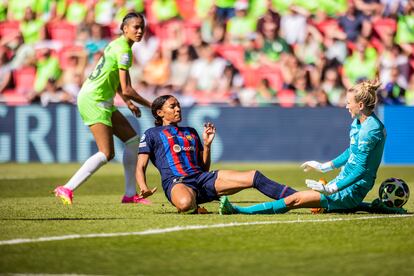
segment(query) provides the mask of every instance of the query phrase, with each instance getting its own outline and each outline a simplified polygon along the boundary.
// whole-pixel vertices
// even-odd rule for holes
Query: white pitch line
[[[414,214],[407,214],[403,215],[370,216],[347,218],[335,218],[325,219],[307,220],[303,220],[271,221],[240,222],[238,222],[207,225],[198,225],[180,226],[158,229],[152,229],[136,232],[101,233],[85,234],[79,234],[34,238],[6,240],[0,241],[0,245],[7,245],[31,243],[67,240],[71,239],[92,238],[101,238],[112,237],[129,236],[152,235],[183,231],[204,229],[221,228],[243,226],[259,225],[282,224],[307,223],[316,223],[331,222],[346,221],[365,220],[391,218],[405,218],[414,216]]]

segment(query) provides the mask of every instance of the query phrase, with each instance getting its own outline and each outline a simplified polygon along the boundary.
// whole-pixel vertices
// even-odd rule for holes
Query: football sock
[[[72,177],[67,183],[64,187],[69,189],[73,191],[79,187],[82,184],[95,172],[102,166],[107,163],[107,159],[104,153],[100,152],[97,152],[97,153],[88,158],[77,172]]]
[[[135,195],[137,191],[136,190],[136,172],[137,158],[139,143],[139,136],[135,136],[125,142],[125,146],[123,154],[123,163],[125,179],[125,195],[130,197]]]
[[[260,191],[262,193],[269,197],[274,199],[278,199],[286,197],[292,194],[298,192],[288,186],[281,184],[278,183],[272,180],[271,180],[262,174],[261,172],[257,171],[255,174],[253,181],[253,187]]]
[[[280,199],[275,201],[258,204],[247,207],[242,207],[233,205],[233,210],[234,208],[235,213],[244,214],[281,214],[285,213],[289,210],[286,206],[284,199]]]

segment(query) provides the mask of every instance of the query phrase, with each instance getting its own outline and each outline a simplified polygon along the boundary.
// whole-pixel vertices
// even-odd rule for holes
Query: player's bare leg
[[[217,178],[215,182],[215,188],[217,192],[218,196],[234,194],[244,189],[253,187],[253,179],[256,172],[255,170],[249,171],[244,171],[244,172],[229,170],[219,170]]]
[[[197,207],[196,199],[196,195],[195,191],[191,188],[181,183],[175,185],[174,186],[171,190],[171,200],[173,204],[177,209],[180,212],[186,212],[191,210],[195,210]]]
[[[305,191],[301,191],[293,194],[285,198],[284,199],[287,208],[291,209],[302,208],[317,208],[321,207],[321,194],[318,192],[311,190],[307,190]]]

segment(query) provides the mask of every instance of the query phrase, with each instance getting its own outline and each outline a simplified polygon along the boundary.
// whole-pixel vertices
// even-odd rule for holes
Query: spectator
[[[34,92],[39,93],[44,90],[49,79],[59,79],[61,72],[58,59],[52,55],[51,49],[45,48],[39,50],[39,57],[37,60],[36,65],[37,69],[36,74],[34,86]]]
[[[166,85],[171,73],[170,68],[170,59],[166,56],[166,52],[159,48],[155,53],[151,60],[147,63],[143,69],[143,80],[150,85],[156,86],[157,87],[161,86]]]
[[[276,101],[276,97],[275,99],[276,94],[276,90],[273,89],[270,85],[269,81],[266,79],[262,79],[259,85],[256,90],[257,91],[255,99],[257,106],[269,106],[275,103]]]
[[[86,18],[88,10],[90,6],[86,4],[87,2],[79,0],[74,0],[70,2],[69,3],[66,8],[66,13],[65,17],[66,21],[72,24],[77,25],[81,24]]]
[[[113,1],[102,0],[98,0],[95,5],[94,8],[94,17],[95,23],[102,25],[110,25],[113,21],[113,14],[115,13],[115,9]]]
[[[406,91],[405,92],[405,104],[408,106],[414,106],[414,74],[412,74],[409,80],[408,86]]]
[[[397,44],[393,44],[390,48],[385,48],[379,56],[378,60],[380,73],[380,79],[383,84],[390,82],[392,69],[397,66],[399,73],[398,80],[397,80],[399,84],[403,87],[407,87],[408,80],[410,67],[408,57],[404,55],[401,49]]]
[[[200,57],[194,61],[190,74],[190,82],[191,86],[197,91],[212,92],[216,90],[218,84],[218,80],[223,73],[226,64],[224,59],[216,56],[211,46],[207,43],[203,43],[200,50]]]
[[[4,70],[4,66],[6,65],[8,60],[7,56],[6,49],[2,47],[0,47],[0,93],[3,93],[8,86],[10,85],[11,79],[11,71],[7,70],[8,71]]]
[[[356,45],[356,49],[354,50],[352,55],[347,57],[344,64],[344,81],[347,87],[349,87],[364,79],[374,79],[377,70],[376,61],[377,55],[376,51],[373,47],[369,46],[368,40],[361,36],[359,36]]]
[[[190,52],[191,47],[184,45],[178,49],[173,52],[171,67],[170,69],[171,73],[169,84],[172,85],[173,91],[180,91],[186,85],[189,78],[192,65],[192,58]]]
[[[64,91],[59,87],[58,87],[55,79],[48,79],[45,88],[40,94],[40,101],[42,105],[42,106],[46,106],[51,103],[72,103],[75,101],[74,100],[70,94]]]
[[[40,41],[45,39],[45,24],[43,20],[38,18],[36,18],[36,14],[34,12],[31,7],[27,7],[25,11],[25,14],[23,19],[21,23],[20,24],[20,30],[22,34],[24,42],[24,43],[29,44],[33,44]]]
[[[308,25],[304,42],[297,44],[294,50],[295,54],[298,58],[303,64],[314,65],[318,63],[322,54],[322,36],[315,27]]]
[[[345,90],[341,82],[341,79],[339,75],[338,69],[335,67],[329,67],[324,72],[322,81],[321,88],[327,94],[329,102],[333,105],[336,106],[345,107],[346,102],[345,97],[346,95]]]
[[[267,0],[267,6],[268,4],[267,10],[259,19],[257,23],[257,31],[260,33],[264,34],[266,25],[274,25],[275,27],[273,30],[275,34],[278,34],[280,29],[280,22],[281,18],[279,13],[275,10],[273,8],[272,2],[271,0]]]
[[[219,21],[224,23],[228,21],[231,18],[235,16],[235,10],[234,5],[235,7],[236,0],[216,0],[215,3],[217,10],[216,8],[217,17]]]
[[[338,18],[338,23],[346,35],[346,39],[349,41],[355,42],[361,34],[366,36],[369,28],[368,23],[365,19],[363,15],[358,12],[356,7],[352,1],[350,1],[346,13]]]
[[[265,56],[269,62],[273,62],[278,61],[283,53],[290,53],[290,48],[286,41],[281,37],[279,35],[278,31],[279,27],[273,20],[269,20],[267,21],[263,21],[263,25],[260,26],[259,32],[263,39],[263,45],[261,49]]]
[[[153,0],[151,6],[152,13],[155,15],[156,20],[160,22],[164,22],[170,20],[179,16],[179,13],[177,5],[175,0]]]
[[[404,44],[414,43],[414,2],[409,0],[405,8],[405,13],[400,15],[398,18],[396,38],[395,39],[396,43],[401,45]]]
[[[293,45],[299,43],[303,43],[305,39],[306,30],[307,26],[307,18],[309,14],[306,10],[301,8],[297,6],[289,6],[289,12],[282,16],[280,26],[280,34],[286,41],[289,45]]]
[[[398,82],[399,72],[399,71],[398,67],[393,67],[391,70],[391,77],[390,81],[386,84],[382,94],[382,101],[384,104],[393,105],[399,105],[404,104],[405,98],[405,89],[401,87]]]
[[[244,42],[247,38],[255,32],[256,28],[256,22],[255,18],[248,17],[247,15],[248,3],[243,1],[237,1],[235,5],[235,16],[229,19],[227,23],[226,33],[228,38],[227,41],[233,44],[240,44]]]
[[[106,46],[109,42],[109,40],[105,38],[104,39],[102,26],[96,23],[91,24],[90,34],[87,39],[86,42],[85,47],[88,53],[88,59],[92,61],[92,57],[96,52],[103,51]]]
[[[24,1],[16,0],[8,0],[7,5],[7,19],[13,21],[22,21],[25,15],[25,9],[29,7],[33,9],[36,3],[36,0],[28,0]]]

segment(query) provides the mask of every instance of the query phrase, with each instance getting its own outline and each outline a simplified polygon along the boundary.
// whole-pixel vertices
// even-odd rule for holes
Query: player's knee
[[[109,151],[107,152],[103,152],[108,162],[112,160],[115,156],[115,153],[113,151]]]
[[[179,212],[186,212],[195,208],[196,206],[196,205],[193,199],[189,197],[182,197],[178,199],[177,199],[175,203],[174,204]]]

